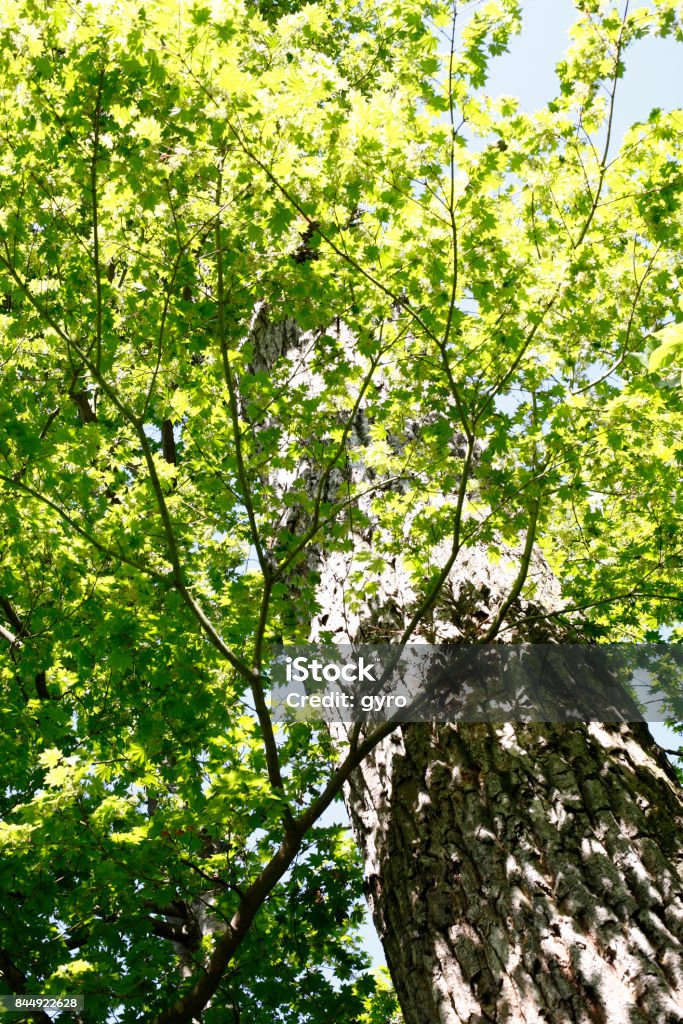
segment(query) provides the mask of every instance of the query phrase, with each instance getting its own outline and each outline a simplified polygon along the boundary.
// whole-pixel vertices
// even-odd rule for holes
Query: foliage
[[[359,1019],[359,1024],[402,1024],[402,1019],[389,974],[386,968],[381,968],[374,972],[377,986],[371,997],[366,1000],[364,1012]]]
[[[671,324],[657,332],[654,336],[660,342],[650,354],[648,360],[648,369],[652,372],[657,372],[669,367],[676,362],[683,350],[683,324]],[[683,370],[680,380],[683,386]]]
[[[204,1019],[375,1020],[357,938],[361,876],[344,831],[316,823],[364,751],[359,745],[336,767],[327,735],[310,726],[273,727],[265,704],[264,648],[273,638],[305,639],[316,597],[308,550],[349,551],[372,516],[373,558],[360,550],[347,600],[367,594],[386,560],[400,555],[411,569],[426,617],[446,576],[435,550],[448,537],[453,561],[472,545],[543,547],[565,586],[566,614],[581,608],[601,636],[653,639],[660,624],[682,619],[679,477],[683,454],[681,394],[658,386],[639,358],[647,338],[672,319],[680,293],[682,113],[655,110],[614,149],[612,114],[630,45],[646,34],[682,36],[680,5],[670,0],[620,14],[611,3],[583,0],[554,101],[534,114],[482,91],[488,67],[520,27],[520,5],[512,0],[475,4],[463,29],[446,3],[388,0],[262,6],[218,0],[185,4],[8,0],[1,6],[0,214],[0,474],[4,823],[0,947],[9,986],[86,993],[85,1020],[101,1021],[116,1008],[119,1020],[190,1020],[189,1003],[176,1003],[179,937],[187,972],[213,1001]],[[297,374],[285,360],[264,368],[254,352],[255,310],[277,322],[293,317],[305,335],[309,366]],[[299,469],[305,463],[325,479],[356,460],[379,478],[368,512],[353,508],[360,488],[311,494]],[[371,431],[362,453],[347,442],[361,403]],[[209,918],[194,943],[172,928]],[[534,593],[523,554],[514,589]],[[341,340],[340,320],[356,339],[351,355]],[[299,509],[306,529],[295,530],[290,510]]]

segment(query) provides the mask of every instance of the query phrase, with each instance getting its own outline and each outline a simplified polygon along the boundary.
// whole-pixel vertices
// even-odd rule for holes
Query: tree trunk
[[[347,787],[346,801],[365,866],[368,900],[407,1024],[679,1024],[683,1019],[683,801],[675,773],[644,725],[436,724],[403,724],[370,754]],[[541,614],[559,606],[559,587],[542,555],[535,551],[528,570],[535,597],[505,602],[514,587],[520,552],[507,548],[507,563],[491,566],[485,547],[464,548],[414,635],[424,643],[455,643],[474,639],[506,607],[502,627],[518,641],[559,642],[567,638]],[[309,637],[338,643],[387,641],[400,635],[421,601],[399,554],[373,574],[372,597],[349,607],[347,584],[362,555],[375,552],[379,534],[366,505],[363,530],[353,533],[354,549],[327,553],[323,542],[308,551],[306,568],[319,573],[318,610]],[[255,368],[268,369],[288,352],[294,364],[303,360],[293,324],[270,325],[263,309],[255,321]],[[291,533],[303,533],[310,526],[305,513],[294,506],[286,523]],[[450,550],[444,541],[429,550],[430,565],[445,565]],[[349,444],[362,445],[366,431],[361,407]],[[320,479],[308,464],[293,477],[308,480],[313,495]],[[352,481],[363,484],[362,460],[355,459]],[[293,476],[271,478],[283,494]]]
[[[347,805],[364,860],[368,899],[407,1024],[681,1024],[683,1012],[683,799],[673,768],[652,739],[645,724],[414,724],[403,725],[367,758],[346,790]],[[504,572],[487,564],[485,551],[471,551],[448,579],[433,616],[417,633],[437,644],[493,615],[511,585]],[[410,618],[412,597],[396,567],[387,567],[372,606],[359,610],[352,625],[355,638],[376,635],[378,620],[391,636]],[[335,628],[337,640],[349,642],[340,615],[343,573],[338,563],[323,570],[320,591],[329,603],[320,617]],[[518,638],[559,640],[550,630],[539,635],[538,606],[519,599],[509,611]],[[532,565],[542,606],[550,609],[556,600],[555,584],[540,554]]]
[[[683,1016],[683,883],[681,875],[681,797],[676,781],[645,726],[445,725],[412,724],[401,728],[370,756],[353,780],[347,799],[354,829],[365,858],[368,898],[407,1024],[481,1024],[486,1023],[679,1024]]]

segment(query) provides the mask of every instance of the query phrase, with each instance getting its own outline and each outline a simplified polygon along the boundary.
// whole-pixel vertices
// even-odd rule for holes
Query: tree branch
[[[93,122],[93,150],[90,165],[90,177],[93,235],[93,258],[95,274],[96,298],[96,314],[95,318],[96,348],[95,363],[99,371],[102,355],[102,324],[103,304],[99,239],[98,187],[97,164],[100,154],[100,138],[101,104],[105,73],[104,65],[100,71],[97,88],[95,112]]]
[[[25,484],[20,480],[0,473],[0,480],[50,508],[76,533],[83,538],[93,547],[101,553],[108,557],[126,565],[166,585],[170,582],[168,574],[160,572],[133,560],[122,551],[109,548],[85,529],[75,522],[67,512],[49,498]]]
[[[26,976],[20,969],[16,967],[9,954],[6,949],[0,949],[0,972],[6,981],[12,992],[17,995],[26,995]],[[52,1024],[52,1018],[45,1012],[41,1010],[35,1010],[31,1011],[27,1011],[27,1015],[43,1024]]]
[[[260,908],[296,858],[305,835],[336,797],[351,774],[373,748],[396,728],[396,723],[388,722],[380,726],[345,758],[341,766],[336,770],[323,791],[302,815],[294,821],[283,842],[261,873],[243,895],[225,933],[218,939],[206,968],[188,991],[171,1006],[156,1017],[150,1024],[187,1024],[200,1014],[216,991],[228,965],[239,948]]]
[[[534,546],[538,521],[542,498],[540,494],[533,502],[530,509],[524,549],[521,557],[519,569],[515,580],[506,598],[499,608],[489,628],[479,641],[481,643],[488,643],[495,637],[507,613],[522,592],[528,573]]]
[[[217,282],[217,307],[219,342],[224,379],[228,391],[229,411],[233,431],[237,469],[243,499],[250,527],[251,537],[264,579],[268,579],[272,575],[270,566],[265,556],[256,520],[250,484],[245,466],[239,417],[237,390],[230,363],[225,322],[225,298],[221,212],[216,215],[215,228]],[[216,197],[216,204],[220,212],[222,182],[222,168],[220,168]]]
[[[618,39],[615,58],[614,72],[612,80],[605,145],[602,156],[597,187],[588,216],[576,242],[573,248],[578,248],[582,243],[589,229],[597,209],[604,184],[607,168],[607,159],[611,142],[617,85],[619,77],[620,64],[630,0],[626,0],[623,17]]]

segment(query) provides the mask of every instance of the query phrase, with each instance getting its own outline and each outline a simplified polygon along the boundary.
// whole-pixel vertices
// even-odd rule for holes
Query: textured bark
[[[681,794],[644,726],[459,725],[434,727],[416,724],[403,727],[369,758],[354,779],[347,796],[354,827],[365,858],[368,897],[407,1024],[533,1022],[611,1024],[674,1024],[683,1018],[683,881],[681,875]]]
[[[507,725],[404,725],[374,750],[347,786],[346,798],[356,836],[364,858],[368,898],[407,1024],[680,1024],[683,1018],[683,802],[675,774],[644,725]],[[350,609],[344,594],[360,553],[375,551],[380,528],[371,526],[355,537],[354,551],[326,554],[322,547],[308,550],[306,568],[319,572],[319,610],[310,627],[313,641],[324,633],[338,643],[387,641],[399,635],[421,601],[412,576],[396,555],[375,578],[373,597]],[[507,563],[492,567],[483,548],[463,549],[435,601],[415,632],[415,638],[437,644],[476,639],[494,619],[514,585],[519,552],[509,547]],[[501,623],[508,639],[548,642],[577,641],[538,615],[558,607],[559,587],[541,554],[536,551],[529,566],[534,600],[517,598]],[[254,323],[255,365],[266,370],[282,357],[299,366],[305,363],[302,340],[292,323],[272,327],[263,309]],[[294,477],[310,479],[312,495],[318,482],[312,466],[301,465],[296,475],[276,477],[275,484],[283,494]],[[291,532],[303,532],[309,524],[295,506],[286,522]],[[429,550],[430,567],[447,564],[447,542]],[[349,444],[363,445],[366,429],[361,408]],[[362,482],[362,462],[355,458],[354,482]],[[327,487],[331,494],[337,481],[331,474]]]
[[[368,756],[346,791],[347,805],[364,859],[368,898],[407,1024],[678,1024],[683,1018],[683,805],[676,776],[644,725],[405,725]],[[448,579],[434,613],[418,632],[435,643],[472,634],[481,620],[489,621],[510,585],[504,572],[487,564],[485,552],[472,550]],[[351,620],[339,612],[344,569],[338,563],[324,567],[320,591],[328,603],[324,615],[339,640],[377,634],[378,622],[391,636],[410,616],[414,599],[399,568],[386,567],[379,596]],[[539,606],[519,600],[509,613],[518,637],[557,641],[560,637],[533,618]],[[533,567],[540,606],[551,608],[557,599],[556,584],[539,554]]]

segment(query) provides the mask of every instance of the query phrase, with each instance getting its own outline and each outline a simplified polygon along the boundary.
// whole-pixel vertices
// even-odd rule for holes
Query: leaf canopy
[[[369,593],[386,560],[401,555],[421,593],[438,571],[437,547],[457,526],[462,548],[541,545],[563,583],[566,608],[583,610],[598,636],[652,640],[661,625],[682,620],[680,479],[683,409],[680,390],[659,388],[640,358],[647,338],[680,313],[682,112],[657,109],[615,146],[611,119],[631,45],[646,34],[682,36],[680,4],[665,0],[620,14],[611,3],[582,1],[553,102],[530,114],[512,97],[486,95],[487,68],[520,28],[521,5],[511,0],[474,4],[462,31],[448,4],[412,0],[311,3],[79,3],[9,0],[0,7],[0,364],[0,604],[3,614],[3,891],[0,946],[42,992],[83,991],[90,1019],[148,1020],[175,999],[177,951],[160,937],[176,909],[201,906],[214,924],[192,950],[190,973],[208,957],[247,889],[277,854],[287,814],[305,815],[334,771],[330,740],[312,724],[274,730],[260,703],[264,643],[277,638],[305,640],[318,597],[309,551],[358,552],[346,591],[349,607]],[[361,874],[345,834],[336,826],[317,825],[226,971],[205,1021],[222,1020],[233,1005],[252,1020],[376,1019],[389,996],[367,973],[357,941]],[[300,332],[301,363],[260,361],[254,334],[264,316]],[[349,483],[345,493],[311,493],[302,465],[322,476],[361,463],[371,478],[402,486]],[[658,371],[680,351],[680,326],[665,328],[648,368]],[[360,406],[369,429],[362,448],[348,442]],[[356,540],[369,523],[375,534],[371,552]],[[475,479],[460,487],[476,448]],[[289,509],[312,527],[296,531]]]

